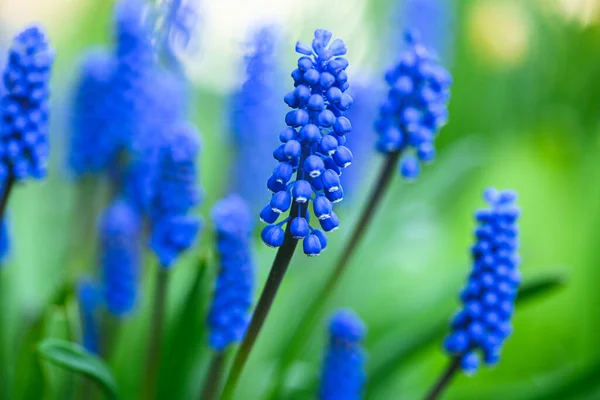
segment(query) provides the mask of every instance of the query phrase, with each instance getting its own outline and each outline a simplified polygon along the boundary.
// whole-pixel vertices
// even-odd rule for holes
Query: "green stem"
[[[0,265],[0,316],[2,327],[0,330],[0,393],[10,393],[9,382],[10,384],[9,373],[9,367],[12,361],[9,356],[8,347],[8,333],[6,328],[6,324],[8,317],[7,302],[5,302],[5,290],[6,286],[5,283],[6,271],[2,268],[6,266]]]
[[[281,398],[280,393],[287,373],[292,363],[303,349],[302,343],[308,338],[309,334],[320,319],[321,315],[334,291],[343,276],[349,261],[357,249],[359,242],[374,216],[395,173],[401,153],[397,152],[388,155],[381,167],[376,184],[363,209],[358,222],[355,226],[348,241],[343,249],[339,258],[325,284],[312,301],[302,316],[291,338],[287,343],[279,366],[276,370],[277,376],[273,379],[274,384],[267,399],[275,400]]]
[[[168,285],[169,271],[161,266],[159,266],[155,290],[150,329],[150,336],[148,346],[146,364],[146,372],[142,377],[142,386],[146,394],[145,399],[152,400],[156,398],[157,380],[161,354],[161,348],[164,316],[165,312],[167,287]]]
[[[11,191],[14,185],[14,178],[11,176],[9,176],[6,181],[0,198],[0,220],[4,217],[6,209],[8,203],[8,199],[11,193]]]
[[[225,357],[225,351],[218,352],[214,352],[205,381],[203,390],[200,397],[200,400],[215,400],[218,396],[221,384],[221,381],[223,373],[223,369]]]
[[[460,358],[458,357],[453,358],[448,366],[441,376],[438,379],[435,384],[430,391],[423,400],[437,400],[444,390],[450,383],[460,368]]]
[[[278,251],[269,274],[266,284],[262,292],[256,308],[244,339],[236,355],[222,394],[221,400],[231,399],[233,395],[242,371],[269,311],[294,253],[298,241],[292,237],[289,231],[291,224],[288,223],[286,230],[284,242]],[[289,219],[293,219],[292,215]]]

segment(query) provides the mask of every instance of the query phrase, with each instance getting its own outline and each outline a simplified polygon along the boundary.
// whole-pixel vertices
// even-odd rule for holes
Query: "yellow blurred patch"
[[[491,63],[504,66],[514,66],[521,63],[529,48],[531,32],[531,22],[526,10],[523,5],[522,0],[514,0],[498,1],[486,0],[474,3],[470,13],[467,27],[469,39],[476,54]]]
[[[569,21],[576,21],[584,25],[588,25],[599,21],[600,15],[600,0],[538,0],[542,10],[549,10],[558,14]]]

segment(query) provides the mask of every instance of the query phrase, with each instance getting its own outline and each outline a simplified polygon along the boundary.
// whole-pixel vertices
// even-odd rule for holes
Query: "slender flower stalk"
[[[236,355],[221,398],[230,399],[233,395],[242,371],[269,311],[286,272],[299,240],[303,240],[303,252],[309,256],[317,256],[327,247],[326,233],[338,229],[339,220],[333,209],[333,204],[343,200],[343,189],[338,178],[342,170],[352,163],[352,153],[345,145],[345,135],[351,131],[350,121],[342,115],[351,107],[354,100],[345,92],[349,86],[346,70],[349,61],[342,57],[347,51],[344,41],[337,39],[330,44],[332,33],[318,28],[311,46],[301,42],[296,44],[296,51],[303,55],[298,61],[298,68],[292,72],[295,88],[283,98],[293,110],[286,115],[285,121],[288,126],[280,134],[281,145],[272,154],[279,162],[266,184],[273,193],[270,203],[260,213],[261,220],[268,224],[263,230],[261,236],[266,245],[279,248],[246,335]],[[314,216],[319,222],[323,230],[313,228],[310,224],[310,215],[308,205],[312,201]],[[277,222],[281,215],[288,211],[290,216]],[[295,172],[296,179],[292,181]]]
[[[357,223],[324,285],[311,302],[286,346],[270,394],[270,400],[279,398],[283,382],[289,367],[302,349],[300,343],[304,342],[320,318],[327,303],[342,278],[350,260],[358,248],[361,239],[368,228],[390,184],[400,159],[400,173],[405,179],[412,180],[417,178],[420,172],[420,162],[432,162],[435,156],[434,140],[437,133],[446,122],[451,78],[448,72],[436,62],[435,58],[417,41],[414,34],[407,34],[407,49],[401,56],[400,62],[384,74],[390,89],[387,98],[380,108],[380,115],[374,126],[378,134],[377,150],[386,156],[377,176],[375,184],[360,215]]]
[[[365,360],[365,355],[362,344],[366,329],[360,318],[350,310],[340,310],[331,318],[329,329],[329,343],[322,370],[319,396],[319,400],[361,400],[365,380],[364,366]]]
[[[443,344],[447,353],[452,356],[452,361],[425,398],[429,400],[437,399],[452,380],[458,371],[462,369],[468,375],[474,374],[479,367],[481,355],[488,366],[498,364],[503,343],[512,333],[511,319],[521,279],[519,270],[520,258],[517,251],[519,246],[517,221],[521,211],[515,204],[518,195],[512,191],[498,191],[490,188],[484,192],[484,200],[489,204],[489,208],[479,210],[474,214],[479,227],[475,230],[476,242],[472,248],[473,266],[467,284],[460,295],[464,307],[452,318],[451,331]]]
[[[8,199],[15,182],[20,182],[29,178],[40,179],[46,175],[48,151],[49,97],[49,81],[54,55],[45,33],[41,27],[35,25],[27,28],[16,36],[13,42],[3,76],[6,92],[2,99],[0,129],[2,133],[1,142],[3,151],[0,155],[0,220],[4,215]]]

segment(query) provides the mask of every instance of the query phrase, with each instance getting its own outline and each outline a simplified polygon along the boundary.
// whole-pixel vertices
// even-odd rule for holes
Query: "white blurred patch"
[[[207,0],[202,2],[202,25],[199,30],[201,54],[186,60],[186,67],[192,79],[199,84],[209,86],[220,92],[228,91],[243,78],[241,63],[245,48],[244,44],[251,38],[250,32],[265,24],[274,24],[281,28],[281,38],[280,43],[285,52],[279,52],[283,65],[293,69],[295,65],[295,54],[294,47],[297,40],[312,41],[312,32],[317,28],[324,28],[332,31],[335,38],[341,38],[348,44],[351,68],[355,68],[365,62],[371,39],[368,31],[364,28],[365,8],[368,0],[331,0],[327,2],[320,0],[304,0],[300,2],[295,0]]]

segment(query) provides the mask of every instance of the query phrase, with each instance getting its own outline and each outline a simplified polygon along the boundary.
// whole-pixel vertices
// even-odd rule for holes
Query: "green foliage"
[[[89,378],[100,386],[109,398],[115,400],[119,399],[119,393],[116,381],[109,367],[98,357],[85,351],[82,347],[74,343],[58,339],[45,339],[38,347],[38,351],[41,357],[51,363],[71,371],[79,373]]]

